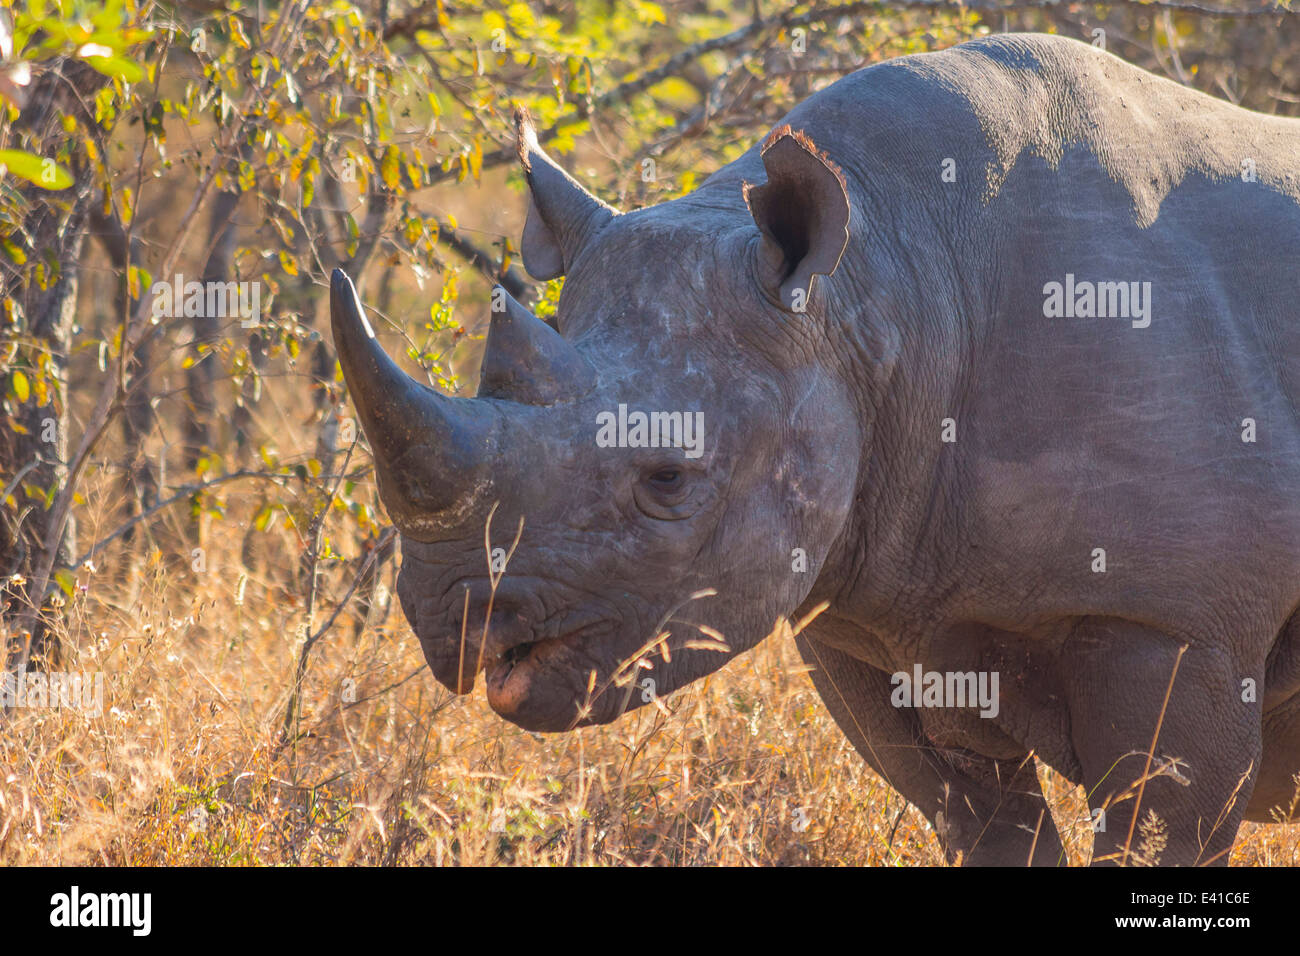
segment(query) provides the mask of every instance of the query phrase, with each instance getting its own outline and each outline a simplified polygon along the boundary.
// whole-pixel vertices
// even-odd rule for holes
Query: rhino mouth
[[[453,599],[447,599],[447,613],[424,616],[419,613],[419,603],[408,600],[408,614],[432,673],[443,686],[457,694],[472,694],[480,673],[484,675],[487,703],[499,716],[530,731],[566,731],[580,725],[609,722],[624,708],[616,708],[606,687],[619,662],[614,640],[623,628],[618,617],[599,604],[584,602],[559,607],[547,615],[536,584],[518,579],[499,590],[489,606],[484,585],[473,592],[469,604],[456,607]]]
[[[603,676],[592,657],[584,652],[586,643],[610,628],[606,622],[597,622],[558,636],[520,640],[484,663],[485,684],[488,703],[497,714],[526,729],[540,731],[563,731],[601,718],[594,713],[582,715],[582,707],[598,694],[600,690],[588,693],[589,674],[595,670],[598,683]]]

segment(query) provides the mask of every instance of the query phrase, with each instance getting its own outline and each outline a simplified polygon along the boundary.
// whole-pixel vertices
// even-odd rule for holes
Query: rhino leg
[[[1263,724],[1263,754],[1261,770],[1245,816],[1248,821],[1263,822],[1300,818],[1300,802],[1297,798],[1297,789],[1300,785],[1300,612],[1296,612],[1284,629],[1267,658]]]
[[[1093,864],[1225,865],[1259,772],[1262,752],[1261,703],[1242,699],[1242,678],[1261,676],[1264,661],[1238,662],[1220,647],[1190,646],[1178,662],[1172,688],[1170,682],[1181,641],[1145,626],[1115,619],[1087,618],[1079,623],[1066,644],[1063,669],[1074,750],[1079,760],[1090,807],[1105,809],[1104,830],[1095,833]],[[1137,788],[1145,772],[1147,777],[1138,806]],[[1151,745],[1158,723],[1159,737],[1153,752]]]
[[[1261,772],[1245,814],[1245,819],[1256,822],[1294,821],[1300,818],[1300,803],[1297,799],[1297,791],[1300,786],[1300,693],[1283,705],[1265,716],[1263,754]]]
[[[1041,792],[1032,760],[992,760],[964,751],[959,754],[938,751],[927,741],[915,712],[891,707],[889,675],[804,633],[796,636],[796,642],[818,692],[839,727],[873,770],[925,815],[934,828],[950,862],[960,859],[964,865],[1023,866],[1032,860],[1033,865],[1054,866],[1063,860],[1062,847],[1049,808]]]

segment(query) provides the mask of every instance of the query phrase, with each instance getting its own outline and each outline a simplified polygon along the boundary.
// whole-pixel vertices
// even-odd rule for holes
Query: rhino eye
[[[666,494],[670,494],[680,489],[684,479],[682,471],[676,468],[662,468],[651,473],[646,480],[649,485],[657,491]]]
[[[689,467],[675,464],[657,464],[645,469],[633,486],[634,498],[637,506],[644,514],[655,519],[673,521],[688,518],[699,508],[701,483],[692,479],[692,471]]]

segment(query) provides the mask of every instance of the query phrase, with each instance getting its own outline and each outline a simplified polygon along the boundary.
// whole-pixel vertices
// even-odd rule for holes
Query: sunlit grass
[[[495,717],[479,693],[457,699],[435,684],[396,605],[357,634],[346,613],[315,649],[307,671],[299,739],[284,746],[280,736],[304,614],[289,583],[298,555],[287,532],[263,535],[270,571],[248,571],[240,565],[243,533],[233,520],[207,544],[204,573],[158,552],[138,556],[132,575],[80,571],[84,588],[68,607],[69,648],[60,670],[105,673],[104,712],[95,718],[72,711],[18,711],[0,734],[0,862],[32,864],[213,865],[327,864],[760,865],[787,864],[944,865],[930,825],[860,761],[822,706],[791,641],[772,638],[715,675],[666,700],[670,716],[648,706],[611,725],[554,737],[529,734]],[[1041,765],[1039,769],[1072,865],[1087,863],[1090,841],[1082,793]],[[1235,865],[1297,865],[1300,827],[1246,825],[1230,858]],[[342,571],[328,572],[326,594],[341,594],[346,585]]]

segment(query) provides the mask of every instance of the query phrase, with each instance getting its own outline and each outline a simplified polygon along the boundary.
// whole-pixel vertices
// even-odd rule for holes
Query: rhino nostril
[[[503,656],[502,660],[508,667],[513,668],[514,665],[524,660],[528,657],[536,643],[533,641],[527,641],[513,646],[508,649]]]
[[[502,660],[521,645],[534,643],[536,639],[533,628],[526,617],[518,611],[494,606],[491,610],[491,617],[487,617],[488,608],[484,606],[470,610],[467,632],[483,643],[485,661]]]

